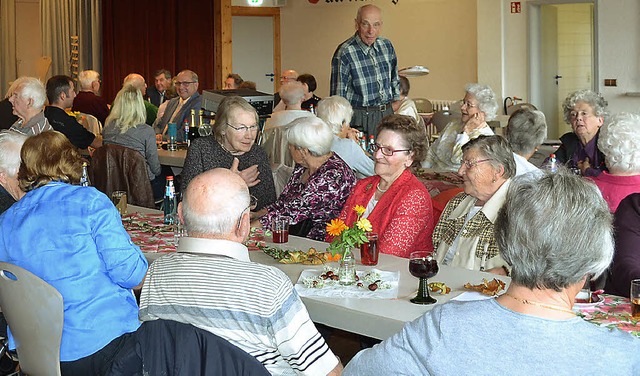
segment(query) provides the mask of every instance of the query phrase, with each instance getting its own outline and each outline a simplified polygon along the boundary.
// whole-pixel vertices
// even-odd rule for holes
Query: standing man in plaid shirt
[[[330,90],[331,95],[339,95],[346,98],[351,104],[354,110],[351,126],[370,134],[374,134],[377,125],[383,117],[393,113],[392,103],[398,100],[400,95],[397,59],[394,48],[389,40],[379,36],[382,26],[382,10],[374,5],[365,5],[359,8],[355,21],[356,33],[337,48],[332,59],[331,85]]]

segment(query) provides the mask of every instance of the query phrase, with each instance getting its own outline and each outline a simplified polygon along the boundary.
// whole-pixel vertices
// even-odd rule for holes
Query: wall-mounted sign
[[[324,0],[325,3],[345,3],[360,2],[364,2],[369,0]],[[316,4],[321,0],[307,0],[312,4]],[[398,0],[390,0],[394,5],[398,3],[400,1]]]

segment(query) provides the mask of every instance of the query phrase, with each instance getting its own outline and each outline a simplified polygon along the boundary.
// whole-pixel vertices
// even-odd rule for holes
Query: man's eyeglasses
[[[481,163],[492,160],[491,158],[487,158],[489,159],[485,159],[474,161],[463,160],[463,163],[466,168],[466,169],[470,169],[475,166],[476,166]]]
[[[241,133],[252,132],[256,132],[258,129],[258,125],[248,126],[243,125],[239,126],[235,126],[228,123],[227,124],[228,126],[232,128],[236,131]]]
[[[175,86],[187,86],[196,82],[198,81],[176,81],[175,84]]]
[[[375,143],[371,148],[372,152],[376,153],[379,149],[383,155],[388,156],[392,156],[397,152],[407,152],[412,150],[410,149],[394,149],[387,147],[380,146],[379,144]]]
[[[246,210],[251,209],[249,210],[254,210],[257,206],[257,198],[252,195],[250,195],[250,201],[249,206],[248,206],[241,212],[240,216],[237,221],[237,228],[239,229],[241,225],[241,221],[242,217]]]

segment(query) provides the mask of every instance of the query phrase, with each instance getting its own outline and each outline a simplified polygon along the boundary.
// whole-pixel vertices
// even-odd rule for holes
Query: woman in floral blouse
[[[296,165],[292,174],[282,193],[275,203],[253,214],[254,218],[260,218],[251,225],[270,228],[273,219],[288,219],[290,226],[290,234],[302,236],[318,240],[324,240],[326,235],[325,224],[340,214],[345,201],[356,182],[355,174],[342,159],[331,151],[333,140],[333,133],[327,124],[319,118],[313,117],[307,117],[294,120],[288,125],[286,132],[289,150]]]

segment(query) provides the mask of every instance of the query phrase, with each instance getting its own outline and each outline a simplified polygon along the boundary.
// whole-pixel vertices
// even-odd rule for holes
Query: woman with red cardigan
[[[412,165],[422,160],[426,151],[426,132],[424,127],[418,127],[413,118],[402,115],[390,115],[385,117],[377,128],[376,143],[374,149],[375,170],[376,175],[360,180],[355,186],[345,204],[339,218],[349,225],[353,223],[357,215],[353,208],[356,204],[366,208],[364,216],[371,222],[374,232],[378,234],[378,247],[380,252],[408,258],[411,252],[419,250],[433,251],[431,236],[434,228],[432,202],[428,191],[409,170]],[[332,237],[328,236],[326,241],[331,241]]]

